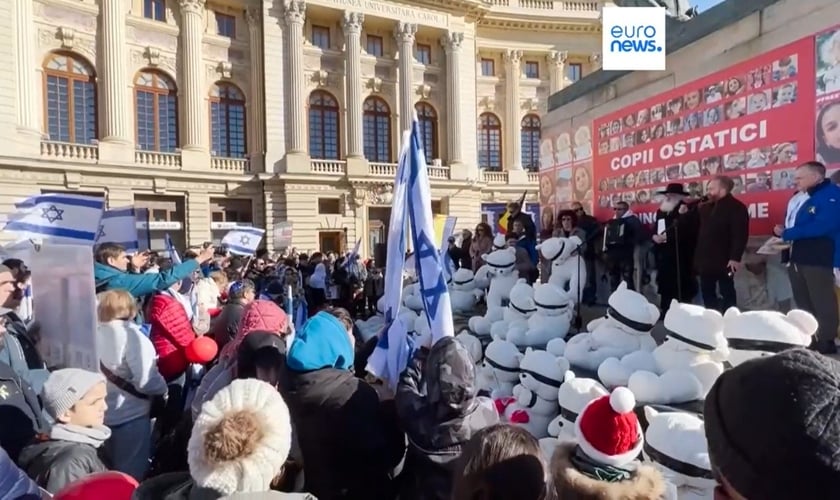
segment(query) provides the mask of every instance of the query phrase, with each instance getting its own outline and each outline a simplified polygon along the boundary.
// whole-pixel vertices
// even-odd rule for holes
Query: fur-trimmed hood
[[[572,465],[570,459],[577,445],[573,443],[562,443],[556,449],[552,457],[551,466],[552,479],[557,493],[557,497],[563,500],[662,500],[666,492],[666,482],[657,469],[652,466],[643,464],[638,467],[632,479],[616,483],[601,482],[590,478],[577,471]]]

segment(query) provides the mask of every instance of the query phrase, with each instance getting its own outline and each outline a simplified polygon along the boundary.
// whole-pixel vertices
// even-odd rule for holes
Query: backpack
[[[612,248],[629,246],[630,238],[629,229],[625,218],[611,219],[605,226],[604,233],[604,241],[603,246],[604,250],[608,250]]]

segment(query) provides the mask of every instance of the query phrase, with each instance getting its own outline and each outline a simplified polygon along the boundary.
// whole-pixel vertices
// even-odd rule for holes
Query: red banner
[[[594,165],[596,213],[600,219],[611,218],[613,203],[626,201],[645,223],[652,223],[658,204],[657,194],[669,183],[682,183],[693,195],[702,196],[712,176],[723,174],[731,176],[736,183],[735,195],[749,207],[751,218],[750,232],[754,235],[770,234],[773,226],[783,221],[788,200],[793,192],[793,170],[799,162],[815,158],[814,130],[815,114],[815,79],[814,37],[809,37],[603,117],[594,121],[595,142]],[[840,154],[840,99],[837,103],[837,151]],[[838,38],[837,62],[840,62],[840,36]],[[840,91],[840,70],[836,82]]]

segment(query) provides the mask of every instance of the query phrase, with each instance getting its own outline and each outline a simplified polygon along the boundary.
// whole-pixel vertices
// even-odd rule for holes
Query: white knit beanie
[[[263,492],[269,490],[271,482],[281,471],[291,449],[292,432],[289,411],[282,397],[273,386],[255,379],[234,380],[203,405],[194,425],[188,446],[188,461],[191,475],[197,485],[214,490],[223,495],[236,493]],[[252,440],[245,445],[235,445],[236,441],[243,441],[240,435],[232,438],[224,432],[219,432],[220,424],[238,415],[241,419],[237,423],[240,431],[247,431],[242,425],[243,418],[254,426],[251,433]],[[217,456],[208,456],[208,448],[218,449],[224,442],[225,453],[213,453]]]

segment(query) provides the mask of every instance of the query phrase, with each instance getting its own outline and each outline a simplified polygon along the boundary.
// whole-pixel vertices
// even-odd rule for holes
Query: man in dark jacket
[[[749,237],[749,214],[746,205],[733,196],[734,181],[728,176],[721,175],[711,180],[708,186],[708,202],[700,204],[698,208],[699,222],[699,230],[695,254],[695,266],[700,279],[701,294],[706,308],[717,310],[722,313],[728,309],[737,305],[736,294],[733,276],[741,266],[741,262]],[[721,297],[717,297],[719,288]]]
[[[814,314],[820,324],[813,347],[824,355],[838,352],[834,342],[838,328],[838,307],[835,294],[835,269],[840,268],[840,195],[840,188],[826,178],[826,168],[822,163],[814,161],[805,163],[796,170],[795,181],[799,190],[808,193],[809,199],[804,202],[795,217],[793,226],[786,229],[778,224],[773,232],[791,245],[789,263],[789,274],[795,302],[797,306]]]
[[[660,307],[662,319],[672,303],[675,298],[678,302],[691,302],[697,293],[696,276],[694,272],[694,257],[699,227],[699,221],[696,205],[692,207],[686,201],[690,195],[680,183],[672,183],[663,191],[657,194],[665,196],[656,214],[655,233],[653,237],[657,274],[657,286],[660,297]]]
[[[532,217],[522,211],[522,207],[519,202],[512,202],[507,205],[508,217],[506,231],[508,233],[519,232],[523,237],[523,245],[529,248],[534,248],[537,244],[537,235],[536,226]],[[532,257],[534,266],[538,265],[535,253]],[[521,223],[521,229],[516,226]]]
[[[6,451],[13,460],[17,461],[20,452],[34,437],[38,433],[46,430],[46,425],[43,419],[42,410],[37,396],[25,380],[18,375],[13,369],[4,363],[0,363],[0,447]],[[0,344],[2,344],[6,335],[5,328],[0,324]]]
[[[407,434],[409,445],[403,477],[405,481],[399,497],[403,500],[447,500],[451,497],[452,481],[456,460],[460,455],[463,446],[476,432],[499,422],[499,416],[491,400],[478,397],[475,366],[466,348],[458,341],[451,337],[445,337],[436,342],[431,349],[422,345],[416,352],[413,359],[401,376],[395,399],[398,414]]]
[[[352,323],[346,311],[336,310],[337,316],[324,310],[311,317],[297,333],[287,352],[288,388],[284,391],[303,457],[305,484],[304,489],[320,500],[357,499],[375,500],[394,498],[390,472],[401,461],[387,437],[388,422],[383,419],[378,395],[375,389],[364,381],[355,377],[353,372],[354,354],[354,339],[352,333]]]
[[[591,304],[595,302],[596,288],[596,274],[595,270],[596,250],[596,246],[594,242],[598,235],[600,228],[599,224],[596,218],[586,213],[582,203],[576,202],[572,204],[572,209],[577,217],[577,227],[584,231],[586,236],[583,247],[585,251],[583,255],[587,273],[587,282],[583,294],[583,302],[587,304]]]
[[[613,292],[623,280],[630,290],[635,290],[635,251],[640,241],[642,233],[642,227],[641,222],[636,215],[632,213],[627,203],[622,201],[615,204],[614,211],[614,218],[605,225],[604,238],[602,247],[610,280],[610,288]]]
[[[254,283],[247,279],[234,282],[230,287],[228,293],[228,302],[223,308],[218,317],[213,319],[209,333],[213,338],[217,344],[220,351],[229,341],[234,339],[238,331],[244,310],[247,305],[255,300],[256,296],[256,289]]]

